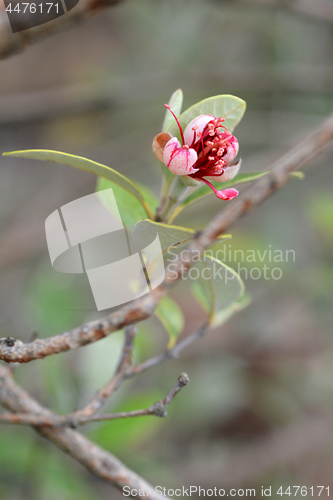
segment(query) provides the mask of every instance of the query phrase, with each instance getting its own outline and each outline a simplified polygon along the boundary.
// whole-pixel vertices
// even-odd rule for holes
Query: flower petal
[[[168,132],[162,132],[155,137],[153,141],[152,148],[153,146],[153,151],[156,157],[161,161],[163,161],[163,153],[165,146],[167,143],[172,137]]]
[[[205,176],[205,180],[206,179],[210,181],[225,182],[232,180],[237,174],[240,168],[241,164],[241,160],[238,161],[238,162],[232,165],[227,165],[229,166],[224,167],[224,173],[219,176]]]
[[[239,193],[236,189],[230,188],[224,190],[218,191],[215,193],[217,197],[223,200],[231,200],[236,197],[237,197]]]
[[[200,136],[203,131],[208,123],[216,118],[212,115],[199,115],[190,121],[186,127],[184,133],[185,144],[189,146],[191,146],[194,138],[194,134],[193,127],[197,127],[196,133],[196,137],[195,144],[200,138]]]
[[[165,144],[163,152],[163,160],[167,167],[170,160],[171,158],[177,148],[181,148],[181,145],[179,141],[176,137],[173,137]]]
[[[187,149],[182,147],[178,139],[175,137],[168,141],[168,142],[165,146],[163,153],[163,161],[170,171],[176,175],[189,175],[195,173],[199,169],[191,168],[196,163],[197,159],[197,154],[195,150],[190,148]]]
[[[239,148],[239,144],[238,141],[235,136],[232,135],[229,140],[228,142],[230,143],[225,154],[223,155],[223,159],[228,163],[232,162],[236,157],[238,153]]]

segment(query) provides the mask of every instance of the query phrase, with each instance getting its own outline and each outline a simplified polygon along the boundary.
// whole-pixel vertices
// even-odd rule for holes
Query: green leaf
[[[206,185],[201,186],[203,187],[199,187],[183,200],[181,204],[177,206],[173,212],[169,215],[168,223],[171,223],[184,209],[197,202],[213,194],[213,190]],[[236,175],[235,178],[230,181],[224,183],[216,182],[212,182],[212,183],[216,189],[226,189],[234,186],[240,184],[251,182],[267,174],[268,170],[263,172],[256,172],[240,174]]]
[[[235,314],[249,305],[251,301],[250,295],[245,292],[243,296],[238,300],[234,302],[228,307],[221,311],[219,314],[218,321],[212,326],[220,326],[223,324]],[[192,287],[192,293],[200,305],[209,316],[211,308],[207,298],[199,284],[195,282]]]
[[[155,316],[159,319],[166,330],[169,336],[169,342],[166,349],[171,349],[175,344],[179,335],[180,335],[183,330],[185,322],[183,314],[181,309],[175,301],[169,297],[165,296],[159,303],[154,312]]]
[[[222,311],[220,312],[219,317],[219,321],[218,325],[224,324],[231,317],[237,312],[241,311],[242,310],[248,306],[251,302],[251,297],[249,293],[244,292],[243,296],[238,300]]]
[[[94,174],[110,180],[130,193],[137,199],[144,209],[149,218],[153,218],[153,213],[151,209],[141,193],[133,182],[123,175],[105,165],[93,161],[89,159],[66,153],[48,150],[24,150],[22,151],[18,151],[3,153],[4,156],[12,156],[33,159],[49,161],[71,166]]]
[[[212,326],[218,326],[227,320],[234,311],[238,310],[242,302],[238,303],[244,297],[245,288],[243,282],[238,274],[231,268],[206,252],[201,260],[192,267],[198,269],[200,277],[194,281],[193,292],[196,298],[203,307],[209,316],[209,321]],[[192,280],[195,276],[192,270]],[[191,279],[191,270],[188,276]]]
[[[224,126],[231,132],[242,118],[246,108],[246,102],[239,98],[231,95],[220,95],[208,98],[201,101],[189,108],[180,115],[178,119],[184,131],[187,124],[195,117],[204,114],[209,114],[217,117],[221,117],[225,118]],[[172,126],[168,130],[171,134],[171,135],[180,137],[179,130],[177,124],[174,122]]]
[[[137,188],[140,192],[145,200],[148,204],[152,211],[155,212],[157,208],[159,203],[159,199],[158,198],[152,190],[147,186],[138,182],[135,183],[135,184]]]
[[[183,93],[181,89],[177,89],[172,95],[170,99],[168,104],[170,105],[171,109],[177,117],[179,116],[181,111],[183,100]],[[162,130],[164,132],[168,131],[172,126],[174,123],[174,118],[168,109],[167,109],[165,114],[165,118],[163,123]]]
[[[108,193],[103,193],[104,190],[112,188],[117,204],[123,224],[129,228],[134,227],[137,222],[146,218],[146,212],[136,197],[129,195],[128,191],[111,181],[102,177],[99,177],[96,186],[96,191],[100,192],[102,200],[106,206],[110,209],[113,207],[113,202],[109,203]],[[155,211],[158,204],[158,199],[147,187],[137,183],[136,185],[149,205],[152,211]]]
[[[290,176],[297,178],[300,180],[304,180],[305,176],[304,172],[300,171],[295,171],[290,173]]]
[[[193,239],[196,231],[192,229],[177,226],[167,225],[151,221],[152,220],[141,220],[136,224],[132,234],[134,240],[140,249],[145,247],[154,240],[158,233],[163,253],[164,252],[171,247],[187,241]],[[220,240],[229,239],[232,235],[221,235],[218,239]]]

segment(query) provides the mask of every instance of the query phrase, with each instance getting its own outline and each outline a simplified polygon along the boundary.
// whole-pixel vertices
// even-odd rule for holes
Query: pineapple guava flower
[[[240,161],[235,164],[231,164],[237,156],[239,145],[237,140],[222,124],[225,118],[217,118],[212,115],[201,115],[194,118],[183,131],[178,120],[168,104],[164,106],[173,114],[179,128],[182,142],[165,132],[160,134],[154,139],[153,148],[156,155],[169,169],[174,175],[185,176],[206,183],[214,192],[217,197],[224,200],[230,200],[238,196],[238,191],[232,188],[217,191],[210,181],[226,182],[234,178],[240,167]]]

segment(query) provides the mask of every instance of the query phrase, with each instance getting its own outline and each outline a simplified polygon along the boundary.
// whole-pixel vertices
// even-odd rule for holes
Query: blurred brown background
[[[202,0],[131,0],[105,11],[77,27],[55,35],[0,63],[0,151],[35,148],[60,150],[98,160],[151,187],[158,194],[161,177],[160,168],[151,152],[152,137],[160,131],[165,103],[176,88],[184,89],[184,108],[210,95],[232,93],[248,101],[247,113],[235,133],[240,143],[244,172],[262,170],[322,122],[333,108],[333,22],[289,10],[282,2],[271,5]],[[109,410],[144,408],[165,395],[181,371],[187,371],[192,382],[172,404],[167,419],[148,418],[88,425],[84,432],[150,481],[168,488],[193,485],[224,488],[273,487],[272,499],[280,485],[333,486],[333,418],[332,255],[333,231],[332,168],[332,149],[313,163],[302,182],[296,179],[233,229],[232,249],[295,250],[295,262],[278,264],[284,274],[280,280],[245,280],[253,301],[250,306],[189,350],[178,361],[170,361],[128,383],[110,402]],[[60,165],[13,158],[2,158],[0,172],[1,270],[0,337],[10,336],[27,341],[35,330],[40,337],[53,335],[96,317],[90,292],[75,276],[55,273],[50,265],[44,233],[45,218],[63,204],[94,191],[95,177]],[[84,500],[122,498],[112,487],[95,478],[28,428],[2,426],[0,433],[0,495],[3,500]],[[79,350],[19,367],[15,376],[37,399],[63,413],[82,405],[111,375],[121,344],[121,332],[103,341]],[[156,320],[141,323],[135,356],[141,360],[164,348],[168,338]],[[181,215],[175,223],[200,229],[222,206],[213,196]],[[187,320],[185,334],[197,327],[204,317],[185,284],[180,284],[172,294],[182,306]],[[264,266],[260,261],[240,264],[247,268]]]

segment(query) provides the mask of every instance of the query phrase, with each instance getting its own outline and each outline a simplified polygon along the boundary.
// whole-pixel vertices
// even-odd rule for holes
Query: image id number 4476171
[[[277,491],[277,495],[284,496],[295,497],[300,495],[304,497],[314,497],[314,496],[318,497],[322,496],[323,497],[329,497],[329,486],[325,487],[326,486],[310,486],[312,487],[304,486],[290,486],[285,489],[281,486]]]
[[[13,33],[24,31],[49,22],[53,21],[72,10],[79,2],[79,0],[56,0],[53,2],[46,0],[21,1],[23,0],[4,0],[5,8]]]
[[[59,3],[55,2],[55,3],[51,2],[41,3],[20,2],[14,3],[15,2],[7,4],[9,5],[6,8],[6,12],[12,13],[13,12],[24,14],[28,14],[43,13],[50,14],[52,9],[57,15],[59,12]]]

